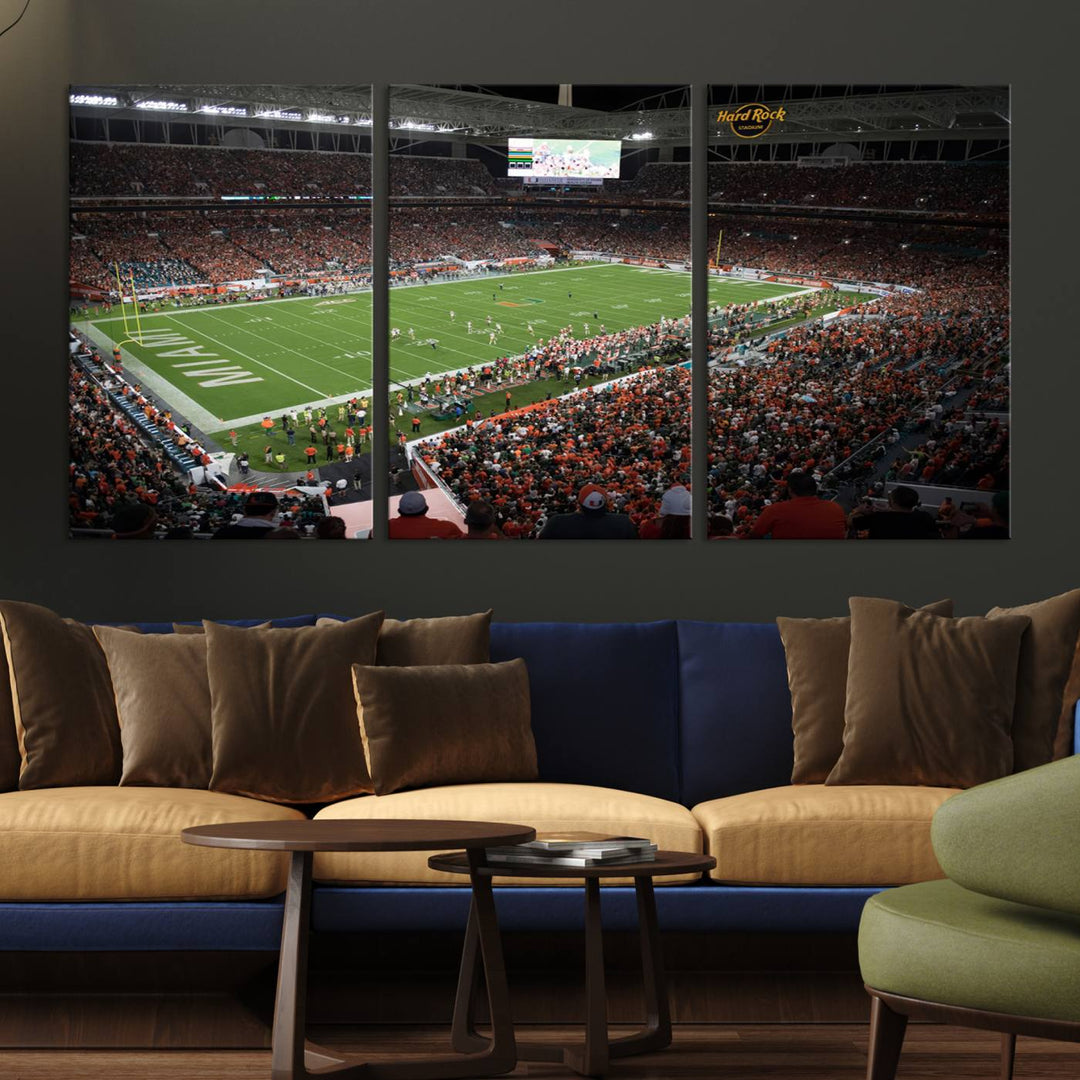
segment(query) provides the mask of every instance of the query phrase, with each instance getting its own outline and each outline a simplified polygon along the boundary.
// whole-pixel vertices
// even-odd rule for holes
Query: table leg
[[[475,872],[483,857],[469,853],[472,866],[473,906],[470,916],[470,930],[473,940],[471,986],[477,981],[476,952],[482,959],[493,1033],[490,1040],[475,1036],[478,1052],[383,1063],[363,1062],[352,1056],[336,1056],[305,1041],[306,994],[311,893],[312,853],[292,852],[286,896],[273,1029],[271,1064],[271,1080],[309,1080],[332,1075],[339,1080],[465,1080],[472,1077],[494,1077],[512,1071],[518,1063],[491,879]]]
[[[585,932],[586,954],[586,1011],[585,1043],[583,1048],[561,1048],[535,1043],[519,1044],[519,1058],[530,1061],[562,1061],[580,1075],[599,1076],[606,1072],[609,1059],[657,1051],[670,1045],[672,1037],[669,1001],[662,955],[653,881],[651,876],[635,877],[643,978],[643,985],[647,1016],[645,1026],[635,1033],[612,1040],[608,1040],[599,883],[596,879],[586,879],[586,909]]]
[[[662,957],[654,888],[652,877],[642,876],[635,879],[642,961],[643,984],[647,1017],[645,1027],[638,1032],[612,1041],[609,1047],[610,1056],[619,1057],[662,1049],[670,1045],[672,1036],[669,1001]]]
[[[470,920],[474,924],[483,963],[483,972],[487,993],[492,1036],[487,1053],[474,1056],[486,1059],[492,1075],[502,1071],[510,1071],[516,1066],[517,1056],[507,980],[491,877],[478,871],[484,860],[480,851],[469,851],[473,895],[472,908],[475,917]]]
[[[605,974],[604,970],[603,937],[599,879],[589,877],[585,882],[586,1011],[585,1040],[583,1048],[571,1047],[564,1050],[564,1061],[571,1068],[584,1075],[601,1076],[606,1073],[609,1061]]]
[[[291,856],[285,904],[273,1025],[271,1080],[300,1080],[306,1076],[304,1039],[306,1016],[306,996],[312,857],[312,852],[294,851]]]
[[[481,972],[479,963],[480,941],[475,899],[472,899],[470,907],[455,1000],[451,1032],[451,1046],[457,1051],[463,1053],[476,1053],[487,1047],[489,1040],[479,1034],[476,1029],[475,1006],[481,982]]]

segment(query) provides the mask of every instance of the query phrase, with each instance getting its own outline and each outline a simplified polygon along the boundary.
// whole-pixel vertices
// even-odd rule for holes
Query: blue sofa
[[[534,727],[541,781],[616,789],[691,807],[718,799],[789,787],[792,764],[791,707],[783,648],[775,625],[665,621],[639,624],[492,624],[492,661],[524,657],[530,673]],[[281,927],[282,897],[260,900],[164,902],[0,902],[0,951],[48,951],[277,950]],[[900,871],[896,880],[834,885],[701,880],[659,888],[657,898],[661,927],[674,931],[855,932],[865,900],[881,888],[905,881]],[[461,931],[470,900],[467,888],[443,886],[315,884],[312,928],[323,933]],[[496,890],[502,928],[512,931],[559,931],[581,926],[581,894],[570,888],[516,886]],[[617,931],[637,925],[633,889],[613,886],[603,889],[604,925]],[[311,625],[316,615],[274,621],[276,625]],[[149,623],[139,628],[148,633],[171,632],[171,624]],[[929,812],[924,823],[929,848]]]

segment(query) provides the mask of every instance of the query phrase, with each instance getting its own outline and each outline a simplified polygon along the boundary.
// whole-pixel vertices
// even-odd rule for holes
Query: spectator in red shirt
[[[659,517],[642,525],[639,529],[639,538],[644,539],[690,539],[691,507],[691,496],[689,490],[683,485],[675,485],[662,495]]]
[[[757,519],[749,534],[750,538],[759,539],[769,535],[774,539],[845,539],[847,524],[843,509],[835,502],[817,497],[817,485],[812,475],[804,472],[792,472],[786,481],[790,498],[767,506]]]
[[[460,538],[464,535],[461,529],[452,522],[435,518],[428,518],[427,514],[429,507],[426,499],[420,491],[409,491],[402,496],[398,505],[398,515],[389,521],[389,539],[451,539]]]

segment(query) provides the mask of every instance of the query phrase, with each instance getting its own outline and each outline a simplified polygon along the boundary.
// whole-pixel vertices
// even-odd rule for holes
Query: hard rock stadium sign
[[[717,114],[717,124],[729,124],[733,134],[743,139],[754,139],[762,136],[770,129],[774,121],[784,121],[787,112],[782,106],[772,109],[759,103],[753,103],[734,109],[721,109]]]

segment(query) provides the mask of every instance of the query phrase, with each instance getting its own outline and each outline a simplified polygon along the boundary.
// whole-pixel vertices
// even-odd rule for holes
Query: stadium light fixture
[[[220,115],[238,117],[248,117],[248,111],[246,107],[240,106],[204,105],[198,111],[202,113],[213,115]]]
[[[135,108],[144,110],[155,111],[182,112],[188,112],[189,108],[186,103],[169,100],[155,99],[147,99],[133,103]]]
[[[303,114],[297,110],[270,109],[259,111],[255,114],[257,118],[293,120],[300,121],[304,119]]]
[[[113,107],[117,107],[120,103],[118,98],[111,95],[107,95],[80,93],[69,94],[69,104],[75,105]]]
[[[305,118],[307,122],[348,125],[352,123],[351,119],[345,115],[323,113],[316,111],[310,111]]]

